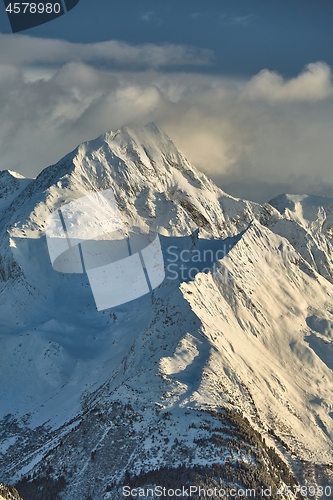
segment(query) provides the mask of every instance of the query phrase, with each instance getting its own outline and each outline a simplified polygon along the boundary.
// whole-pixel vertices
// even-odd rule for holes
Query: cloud
[[[36,175],[46,166],[56,162],[80,143],[125,125],[137,124],[142,125],[154,120],[165,130],[192,163],[212,177],[221,187],[232,194],[260,201],[266,201],[285,190],[297,193],[329,194],[332,189],[331,165],[333,154],[333,98],[327,78],[318,75],[330,75],[330,68],[322,63],[310,64],[302,74],[291,80],[283,80],[274,91],[284,94],[284,98],[269,99],[260,91],[254,99],[253,86],[262,73],[248,79],[190,72],[153,69],[112,70],[102,63],[100,67],[80,61],[71,60],[72,54],[68,54],[67,61],[52,69],[37,64],[43,51],[43,40],[35,40],[36,51],[29,67],[23,56],[24,64],[10,64],[0,52],[0,169],[13,169],[25,175]],[[290,84],[295,81],[304,91],[301,98],[290,90]],[[310,86],[317,88],[320,98],[313,99],[314,89]]]
[[[328,98],[319,104],[298,101],[273,105],[262,101],[246,101],[240,98],[242,92],[239,88],[246,87],[246,83],[235,80],[235,89],[228,87],[229,81],[221,81],[218,87],[214,81],[214,90],[198,89],[196,94],[180,101],[171,119],[168,115],[160,116],[160,122],[190,160],[211,177],[228,193],[261,202],[267,201],[282,192],[315,194],[332,196],[333,186],[331,171],[333,152],[333,98]]]
[[[151,11],[148,11],[140,16],[140,20],[145,22],[149,22],[155,18],[155,12]]]
[[[242,26],[246,26],[253,22],[256,17],[256,16],[251,14],[251,15],[240,16],[236,16],[230,17],[230,22],[233,24]]]
[[[238,16],[230,15],[223,14],[220,18],[222,24],[229,25],[233,25],[245,27],[252,23],[257,17],[256,15],[252,14],[242,16]]]
[[[333,94],[332,75],[330,67],[321,61],[316,63],[308,64],[302,73],[296,77],[286,81],[277,73],[266,69],[261,71],[258,75],[254,76],[246,86],[242,97],[249,99],[261,99],[272,103],[305,101],[314,102],[325,99]]]
[[[87,44],[73,43],[62,40],[44,39],[38,39],[23,35],[10,35],[0,35],[0,64],[21,65],[39,65],[43,64],[52,65],[62,65],[70,61],[78,61],[97,65],[102,63],[116,65],[122,67],[145,67],[156,68],[169,66],[206,65],[210,63],[213,55],[209,49],[198,49],[192,46],[169,44],[152,44],[132,45],[128,43],[111,40],[103,42]]]

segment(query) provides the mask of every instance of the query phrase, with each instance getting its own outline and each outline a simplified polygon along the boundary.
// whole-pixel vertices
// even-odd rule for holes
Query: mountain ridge
[[[316,485],[323,475],[328,485],[333,484],[328,464],[333,462],[332,372],[333,328],[332,247],[330,237],[330,217],[325,217],[325,224],[311,224],[284,205],[312,199],[281,198],[263,206],[229,196],[194,168],[161,130],[152,124],[140,129],[125,128],[85,143],[54,165],[47,168],[6,208],[0,227],[0,324],[2,336],[0,363],[3,378],[7,372],[12,375],[0,396],[0,463],[4,480],[17,483],[20,494],[27,500],[51,490],[69,500],[117,498],[117,490],[126,480],[144,484],[152,470],[185,467],[208,482],[205,466],[212,469],[215,463],[228,473],[228,483],[250,485],[254,475],[257,486],[271,476],[275,488],[303,480],[308,473]],[[125,226],[149,228],[159,233],[166,266],[166,279],[156,290],[134,301],[103,312],[97,312],[86,276],[56,273],[50,264],[45,237],[45,222],[50,213],[68,202],[95,191],[112,188]],[[240,466],[243,472],[238,478],[236,472]],[[324,210],[329,213],[330,200]]]

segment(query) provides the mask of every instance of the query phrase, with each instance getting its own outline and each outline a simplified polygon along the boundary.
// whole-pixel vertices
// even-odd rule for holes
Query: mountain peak
[[[315,195],[302,195],[282,194],[272,199],[269,203],[276,209],[290,220],[296,221],[303,227],[310,229],[316,221],[321,226],[325,225],[331,231],[333,224],[333,198]]]
[[[176,147],[166,133],[162,130],[153,122],[152,122],[144,126],[136,126],[130,127],[126,126],[121,128],[114,132],[109,132],[101,136],[111,149],[115,149],[116,153],[118,150],[136,153],[139,155],[148,156],[150,159],[155,157],[156,155],[160,156],[161,152],[165,155],[168,156],[173,153],[179,156],[179,152]]]
[[[313,197],[284,195],[266,207],[230,197],[195,169],[160,128],[152,123],[144,127],[125,127],[83,144],[32,180],[19,179],[7,172],[4,187],[31,182],[23,192],[4,193],[1,203],[8,203],[0,223],[0,321],[1,331],[0,370],[6,383],[0,406],[0,460],[7,482],[24,475],[19,484],[25,499],[24,487],[44,485],[51,492],[58,486],[64,488],[63,499],[83,499],[90,490],[93,498],[117,498],[112,486],[141,471],[169,470],[181,463],[188,471],[194,466],[210,467],[221,457],[221,470],[237,470],[236,483],[243,465],[255,464],[246,476],[252,485],[260,464],[267,463],[252,446],[273,447],[301,474],[299,463],[289,458],[297,455],[307,468],[331,461],[333,437],[332,408],[333,298],[333,252],[332,209],[328,206],[312,209]],[[45,224],[51,213],[57,213],[58,226],[68,242],[86,241],[85,235],[93,239],[91,259],[103,266],[105,240],[96,243],[89,224],[90,210],[78,198],[105,190],[112,191],[118,208],[117,218],[128,234],[133,226],[159,233],[166,278],[155,290],[108,310],[97,311],[87,273],[66,274],[53,269],[45,238]],[[136,287],[140,280],[126,271],[117,281],[113,275],[105,283],[118,293],[122,286]],[[97,204],[97,226],[103,227],[107,210],[102,202]],[[240,431],[224,416],[234,410]],[[127,242],[120,240],[122,251],[120,262],[128,258]],[[269,477],[273,470],[269,465],[264,477]],[[302,210],[294,212],[289,208],[301,205]],[[251,446],[240,453],[245,441]]]
[[[333,205],[333,198],[318,195],[304,194],[291,194],[285,193],[277,196],[268,202],[280,211],[286,208],[293,209],[298,205],[310,207],[319,207],[329,205]]]
[[[26,178],[26,177],[17,172],[11,170],[7,170],[8,174],[15,178],[19,179],[23,179]]]
[[[6,180],[10,181],[14,179],[19,179],[17,180],[25,179],[25,177],[19,173],[11,170],[0,170],[0,181],[2,181],[2,182]]]
[[[150,122],[144,126],[136,125],[128,126],[124,126],[118,129],[114,133],[109,131],[109,134],[117,135],[122,133],[130,135],[134,134],[135,135],[146,135],[144,136],[152,135],[166,138],[170,140],[165,132],[154,122]],[[104,134],[107,135],[108,133]]]

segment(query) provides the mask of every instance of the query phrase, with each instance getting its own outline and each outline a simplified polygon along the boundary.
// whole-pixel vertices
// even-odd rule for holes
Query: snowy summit
[[[0,368],[5,385],[0,392],[0,444],[1,480],[15,485],[25,500],[42,498],[43,492],[54,492],[51,498],[69,500],[121,498],[121,487],[127,483],[135,487],[166,483],[167,477],[218,485],[217,476],[225,486],[282,488],[280,498],[288,498],[286,491],[311,476],[311,483],[332,486],[333,432],[333,199],[310,196],[282,195],[263,205],[229,196],[190,164],[165,133],[152,123],[142,128],[124,128],[85,143],[31,180],[6,171],[0,172],[0,318],[1,335]],[[165,280],[154,290],[126,304],[97,312],[86,273],[68,274],[53,270],[45,237],[47,218],[65,204],[85,196],[112,188],[124,227],[156,232],[160,236],[165,268]]]

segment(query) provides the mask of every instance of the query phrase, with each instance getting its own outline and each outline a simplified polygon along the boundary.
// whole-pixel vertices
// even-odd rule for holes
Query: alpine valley
[[[333,498],[333,199],[308,195],[281,195],[263,205],[229,196],[189,163],[170,140],[155,124],[140,128],[124,128],[85,143],[31,180],[10,171],[0,171],[0,482],[13,485],[24,500],[102,500],[124,498],[123,486],[129,486],[138,494],[157,486],[176,489],[193,485],[225,491],[225,499],[251,497],[278,499]],[[148,228],[160,235],[166,273],[163,283],[149,294],[112,309],[97,311],[86,274],[61,274],[52,268],[46,242],[45,223],[49,215],[68,201],[109,188],[113,190],[125,228]],[[19,498],[9,487],[2,498]]]

